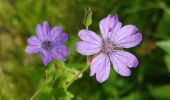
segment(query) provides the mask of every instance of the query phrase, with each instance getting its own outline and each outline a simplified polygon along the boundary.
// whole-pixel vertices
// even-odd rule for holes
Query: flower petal
[[[118,21],[113,29],[111,33],[111,37],[110,35],[109,40],[113,41],[114,37],[116,37],[116,36],[118,32],[121,28],[122,27],[122,23]]]
[[[40,51],[41,47],[39,46],[34,46],[30,45],[26,47],[25,51],[27,54],[31,54],[38,53]]]
[[[36,30],[37,35],[41,41],[48,40],[49,40],[50,28],[47,21],[44,21],[42,27],[39,23],[38,25],[37,23]]]
[[[61,27],[56,26],[54,27],[53,27],[50,33],[50,37],[53,42],[57,37],[59,37],[62,31]]]
[[[87,42],[81,41],[80,41],[76,43],[75,47],[76,51],[83,55],[92,55],[97,53],[100,52],[101,48],[101,46]]]
[[[41,44],[41,42],[37,36],[31,36],[30,39],[29,37],[27,41],[29,45],[40,46]]]
[[[92,60],[92,61],[90,65],[90,76],[91,76],[95,75],[98,69],[99,65],[101,65],[101,63],[104,59],[104,57],[103,53],[101,53],[98,55],[93,59]]]
[[[44,65],[47,66],[48,64],[52,59],[49,51],[42,51],[41,53],[41,57]]]
[[[41,41],[45,40],[45,36],[47,35],[44,35],[43,29],[41,25],[39,24],[37,24],[36,28],[36,32],[38,37]]]
[[[136,26],[132,25],[127,25],[123,27],[115,34],[117,35],[114,35],[113,39],[112,37],[112,41],[115,43],[117,41],[121,40],[126,37],[130,35],[135,34],[137,30]]]
[[[96,77],[97,81],[101,83],[107,80],[109,76],[110,68],[110,63],[109,58],[106,54],[102,53],[101,53],[93,59],[91,64],[90,71],[90,76],[93,76],[96,72]]]
[[[142,40],[142,34],[140,33],[135,33],[137,34],[133,34],[119,40],[115,42],[115,45],[118,47],[126,48],[130,48],[135,46],[139,44]]]
[[[57,38],[57,42],[59,42],[63,43],[68,40],[68,35],[66,33],[62,32],[60,35],[60,38]]]
[[[70,53],[68,49],[65,45],[62,45],[57,48],[59,48],[59,52],[60,52],[65,56],[69,55]]]
[[[100,26],[100,30],[104,39],[106,39],[110,38],[112,34],[113,34],[121,27],[121,23],[119,22],[118,17],[117,15],[113,16],[109,15],[100,21],[100,25],[98,26]]]
[[[113,51],[112,54],[111,52],[109,56],[111,61],[113,65],[113,67],[117,73],[121,75],[122,76],[130,76],[131,74],[131,72],[129,68],[128,69],[128,65],[129,67],[133,67],[131,65],[137,66],[135,65],[137,65],[135,61],[134,63],[135,60],[133,58],[129,58],[131,59],[133,59],[133,61],[131,61],[128,63],[126,63],[130,60],[128,58],[128,61],[126,61],[126,59],[125,57],[123,61],[122,58],[123,58],[122,55],[126,56],[124,55],[125,53],[127,57],[127,53],[124,52],[126,51],[120,51],[116,50],[118,51]],[[117,53],[119,52],[119,56]],[[120,55],[121,52],[123,54]]]
[[[65,56],[66,56],[70,53],[69,52],[66,46],[62,45],[60,46],[56,46],[52,48],[51,52],[51,56],[55,59],[61,61],[66,61]]]
[[[116,57],[123,63],[128,67],[130,68],[135,67],[137,67],[138,63],[138,61],[136,57],[132,54],[128,52],[121,50],[115,50],[113,51],[114,53],[115,58]]]
[[[54,47],[55,48],[52,48],[56,50],[64,56],[65,56],[69,55],[69,51],[67,47],[64,45],[58,45]]]
[[[61,27],[55,26],[56,27],[52,28],[50,35],[50,40],[56,44],[59,43],[60,44],[64,42],[68,39],[68,35],[66,33],[62,32],[62,31]]]
[[[44,21],[43,24],[43,32],[47,39],[49,39],[50,31],[50,27],[47,21]]]
[[[94,44],[101,45],[102,43],[101,39],[95,32],[83,29],[84,30],[79,31],[78,35],[80,38],[82,40],[89,43]]]

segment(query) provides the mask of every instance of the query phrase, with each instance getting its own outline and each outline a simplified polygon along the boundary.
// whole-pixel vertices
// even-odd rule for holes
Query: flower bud
[[[90,7],[89,7],[85,9],[85,15],[84,20],[84,24],[86,27],[87,30],[88,28],[92,23],[92,11]]]

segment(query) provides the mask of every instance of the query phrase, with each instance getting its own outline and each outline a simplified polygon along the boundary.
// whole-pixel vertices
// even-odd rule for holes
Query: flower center
[[[112,52],[113,48],[114,48],[113,44],[109,41],[105,41],[103,44],[103,48],[102,51],[106,53],[108,53]]]
[[[52,47],[52,43],[49,41],[44,41],[42,44],[43,49],[48,50],[50,50]]]

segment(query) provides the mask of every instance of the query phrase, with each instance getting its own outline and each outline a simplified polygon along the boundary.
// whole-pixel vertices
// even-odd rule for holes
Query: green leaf
[[[157,45],[161,48],[166,52],[170,54],[170,40],[165,40],[167,41],[163,41],[157,42]]]
[[[52,93],[55,100],[71,100],[72,97],[73,99],[73,95],[68,91],[67,90],[67,85],[71,80],[72,82],[73,77],[79,73],[79,71],[73,68],[68,67],[62,62],[58,62],[56,66],[56,70],[60,70],[59,69],[61,70],[58,72],[60,75],[55,81],[53,85],[53,88]],[[80,77],[82,76],[81,74]]]
[[[159,5],[164,11],[165,12],[170,16],[170,8],[165,2],[161,1],[158,2]]]
[[[169,25],[170,27],[170,22],[169,17],[170,19],[170,14],[168,14],[168,13],[164,11],[162,16],[160,20],[156,29],[156,34],[158,38],[167,39],[169,39],[170,35],[169,33],[170,31]],[[169,10],[170,12],[170,7]]]
[[[164,59],[165,61],[165,63],[169,72],[170,72],[170,55],[166,55]]]
[[[53,87],[53,91],[52,92],[55,100],[71,100],[72,97],[73,99],[73,95],[65,89],[66,84],[63,80],[62,77],[58,79],[57,79],[54,84]]]
[[[149,90],[152,96],[163,99],[170,99],[170,92],[169,94],[170,89],[170,85],[163,85],[165,86],[154,87],[150,87]]]

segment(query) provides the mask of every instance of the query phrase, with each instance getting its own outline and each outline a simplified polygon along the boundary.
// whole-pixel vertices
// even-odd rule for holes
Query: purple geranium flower
[[[122,76],[130,76],[131,74],[131,72],[129,68],[136,67],[137,67],[138,63],[138,61],[136,57],[130,53],[122,50],[124,49],[121,48],[129,48],[133,47],[137,45],[141,42],[142,38],[142,34],[137,32],[137,28],[133,25],[127,25],[123,27],[122,28],[122,23],[118,20],[118,16],[112,16],[110,15],[100,21],[100,30],[102,34],[102,37],[98,36],[95,32],[88,30],[86,30],[84,29],[79,32],[78,35],[82,41],[77,42],[76,45],[76,51],[83,55],[90,55],[97,54],[95,58],[92,61],[90,67],[90,76],[92,76],[96,74],[97,81],[101,83],[108,79],[109,74],[110,70],[110,60],[112,64],[115,71]]]
[[[40,53],[44,65],[47,66],[48,63],[53,59],[59,60],[60,61],[64,61],[66,60],[65,57],[66,56],[70,53],[69,52],[67,48],[64,44],[64,43],[68,38],[67,34],[63,32],[61,28],[57,26],[53,27],[50,31],[50,29],[49,25],[47,21],[44,21],[43,25],[41,26],[39,23],[36,27],[36,31],[37,35],[36,36],[32,36],[27,40],[28,44],[28,45],[25,50],[25,52],[29,54]]]

